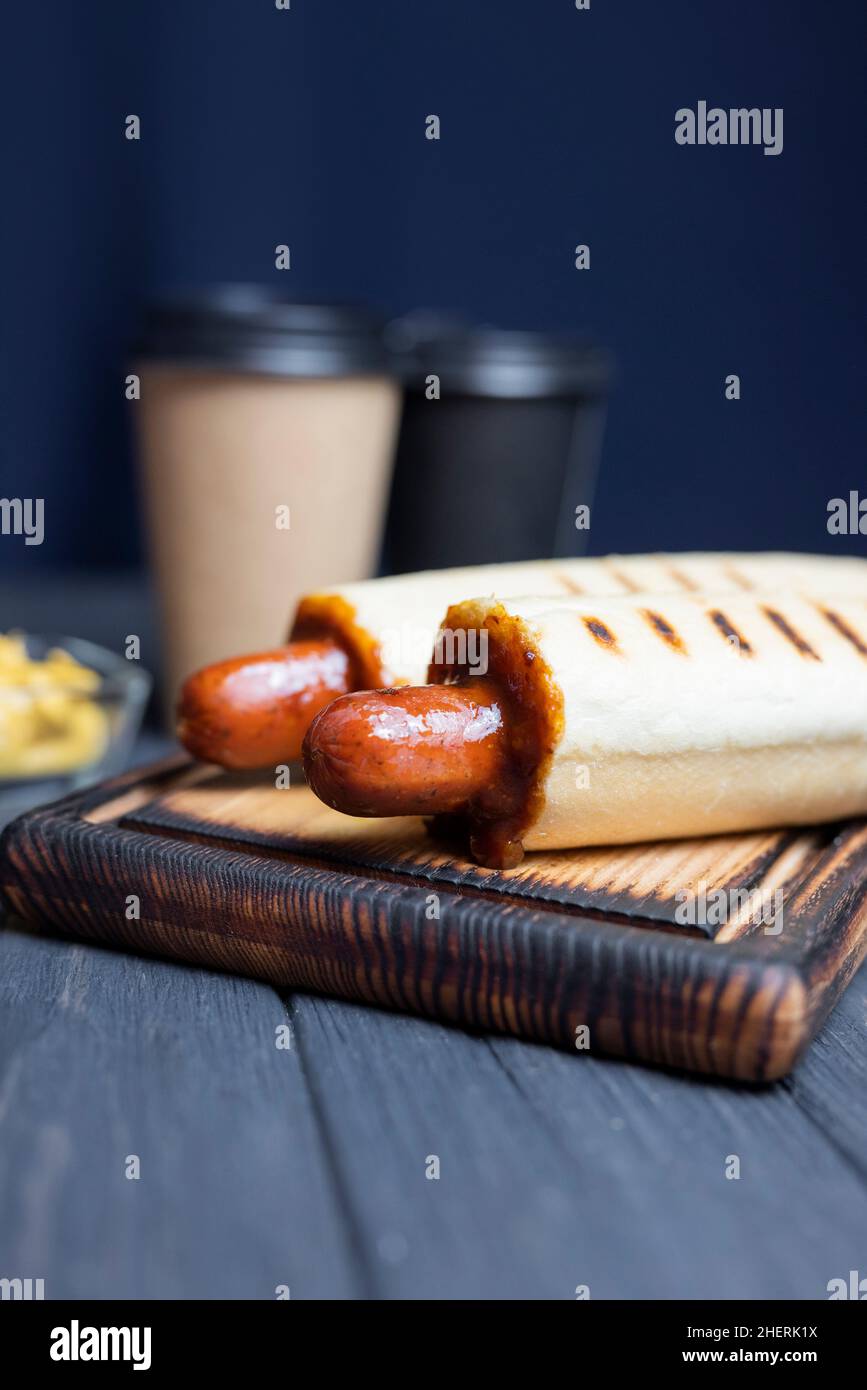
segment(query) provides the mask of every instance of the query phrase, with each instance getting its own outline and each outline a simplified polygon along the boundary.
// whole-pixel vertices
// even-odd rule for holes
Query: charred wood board
[[[419,821],[357,821],[324,808],[303,785],[279,790],[258,775],[239,776],[174,759],[28,813],[6,828],[0,850],[0,885],[12,910],[33,924],[118,947],[211,966],[289,986],[405,1010],[475,1029],[496,1030],[568,1047],[743,1080],[766,1081],[787,1074],[800,1057],[867,952],[867,823],[713,837],[697,840],[530,855],[519,869],[505,874],[476,867],[431,841]]]

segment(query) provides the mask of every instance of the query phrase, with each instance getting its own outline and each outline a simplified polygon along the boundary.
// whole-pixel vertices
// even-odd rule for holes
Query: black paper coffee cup
[[[576,527],[576,508],[591,505],[599,460],[612,367],[606,353],[586,341],[546,334],[490,329],[469,329],[455,324],[407,319],[392,326],[392,341],[404,357],[405,398],[384,549],[384,565],[393,572],[579,554],[586,548],[588,529]]]

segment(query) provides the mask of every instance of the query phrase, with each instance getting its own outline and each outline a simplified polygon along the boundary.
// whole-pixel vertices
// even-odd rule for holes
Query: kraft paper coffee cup
[[[222,289],[163,301],[152,307],[136,359],[141,381],[138,408],[140,469],[148,538],[161,613],[167,714],[171,715],[180,684],[189,673],[210,661],[283,643],[295,605],[301,594],[331,584],[369,577],[377,567],[401,397],[379,321],[360,309],[337,305],[286,303],[255,289]]]
[[[587,547],[588,529],[576,527],[576,508],[592,505],[612,371],[608,354],[584,339],[548,334],[466,326],[457,321],[412,314],[390,326],[391,341],[402,356],[406,390],[384,551],[388,568],[396,571],[581,554]]]

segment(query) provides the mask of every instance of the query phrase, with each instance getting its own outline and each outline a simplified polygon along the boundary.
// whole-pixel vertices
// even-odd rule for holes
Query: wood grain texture
[[[576,1284],[588,1283],[593,1298],[824,1298],[828,1279],[858,1267],[867,1238],[865,1037],[867,969],[861,971],[792,1080],[770,1088],[725,1086],[591,1057],[582,1059],[514,1039],[479,1036],[406,1016],[313,996],[278,995],[268,986],[27,933],[13,925],[0,935],[0,1270],[46,1278],[48,1297],[272,1298],[280,1275],[295,1298],[574,1299]],[[119,1181],[116,1163],[134,1148],[144,1158],[141,1182]],[[273,1051],[274,1018],[292,1024],[292,1052]],[[727,1159],[739,1156],[740,1179],[725,1178]],[[424,1176],[431,1154],[441,1161],[438,1181]]]
[[[867,968],[866,964],[859,970],[833,1010],[798,1068],[782,1084],[802,1111],[813,1131],[821,1135],[837,1152],[860,1178],[867,1194]]]
[[[564,913],[558,901],[515,890],[509,875],[483,875],[460,862],[435,882],[437,919],[431,916],[431,877],[405,860],[395,870],[353,863],[345,844],[326,862],[309,841],[306,854],[262,820],[278,812],[256,785],[177,787],[199,773],[187,768],[130,779],[18,819],[4,836],[1,885],[19,915],[81,936],[309,989],[574,1048],[577,1029],[586,1025],[592,1050],[749,1081],[771,1079],[789,1072],[862,958],[867,944],[867,827],[854,824],[833,837],[753,836],[740,851],[726,836],[717,882],[749,887],[774,874],[787,885],[784,930],[775,937],[747,929],[724,941],[705,939],[673,922],[672,903],[679,876],[685,888],[702,880],[712,842],[699,842],[697,869],[685,845],[659,847],[655,878],[648,846],[621,869],[605,868],[622,904],[630,884],[656,903],[656,915],[574,908]],[[305,790],[272,793],[288,818],[294,797],[309,805]],[[125,911],[129,894],[138,897],[141,916],[130,921]],[[544,869],[545,884],[556,881],[550,866]]]
[[[288,1284],[295,1298],[362,1296],[366,1286],[334,1193],[330,1156],[322,1137],[295,1041],[289,1050],[276,1048],[276,1027],[292,1024],[282,1000],[258,982],[36,936],[12,928],[0,932],[0,1274],[44,1278],[47,1298],[275,1298],[277,1285]],[[126,1178],[129,1155],[140,1158],[140,1178]]]
[[[510,1038],[469,1036],[438,1026],[327,1000],[294,996],[290,1005],[301,1044],[315,1061],[309,1073],[324,1126],[330,1135],[378,1298],[574,1298],[577,1284],[588,1284],[593,1298],[825,1299],[827,1281],[859,1263],[867,1234],[867,1192],[863,1179],[818,1122],[810,1103],[788,1089],[705,1084],[687,1077],[589,1057],[578,1065],[568,1055]],[[439,1158],[440,1180],[425,1179],[426,1160]],[[739,1159],[740,1178],[725,1177],[730,1157]],[[838,1088],[829,1110],[836,1117],[844,1101]],[[862,1106],[858,1134],[867,1135]],[[822,1048],[832,1066],[834,1046]]]
[[[403,818],[363,820],[346,816],[325,806],[303,785],[280,791],[257,774],[232,774],[197,768],[188,781],[129,813],[126,822],[137,827],[320,859],[463,888],[496,891],[542,903],[602,911],[611,916],[673,924],[676,891],[751,889],[764,881],[773,865],[794,845],[805,844],[814,853],[816,837],[789,831],[760,832],[664,843],[530,854],[518,868],[507,873],[481,867],[448,853],[433,840],[420,819]]]

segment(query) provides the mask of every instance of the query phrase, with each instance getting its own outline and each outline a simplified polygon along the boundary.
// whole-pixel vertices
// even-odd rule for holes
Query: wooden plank
[[[65,817],[58,833],[48,812],[12,826],[7,833],[2,886],[19,914],[94,939],[229,969],[283,983],[417,1011],[478,1027],[505,1029],[570,1047],[578,1025],[588,1025],[594,1049],[726,1074],[759,1077],[787,1070],[807,1039],[802,983],[787,962],[767,965],[756,952],[741,959],[705,940],[523,909],[439,890],[439,919],[430,920],[425,889],[342,875],[312,867],[176,842]],[[130,890],[139,898],[140,917],[127,921],[123,905]]]
[[[0,1265],[17,1269],[30,1252],[50,1271],[56,1296],[124,1296],[259,1296],[262,1274],[285,1249],[293,1264],[293,1295],[350,1288],[381,1297],[572,1298],[575,1284],[590,1282],[593,1297],[823,1297],[826,1280],[855,1267],[865,1240],[865,1186],[838,1142],[840,1123],[860,1110],[850,1082],[863,1082],[863,1048],[855,1050],[867,989],[864,971],[836,1015],[860,1071],[828,1094],[820,1125],[803,1114],[804,1067],[789,1085],[758,1091],[708,1085],[515,1042],[474,1037],[432,1024],[299,995],[286,1000],[298,1064],[309,1081],[323,1139],[298,1163],[298,1138],[279,1123],[280,1164],[256,1162],[254,1098],[264,1089],[259,1026],[246,1024],[258,985],[4,932],[0,997],[0,1161],[9,1163],[0,1183]],[[159,1127],[157,1188],[103,1181],[106,1148],[130,1152],[128,1135],[144,1116]],[[215,1134],[210,1115],[217,1097],[246,1142]],[[336,1173],[327,1198],[304,1219],[320,1165]],[[826,1030],[809,1062],[822,1050],[832,1075],[841,1062],[835,1032]],[[742,1179],[725,1181],[720,1162],[731,1152],[741,1157]],[[250,1207],[257,1188],[268,1197],[268,1223]],[[423,1178],[430,1153],[442,1160],[439,1183]],[[268,1084],[267,1103],[286,1110],[282,1100]],[[140,1065],[150,1072],[148,1087],[134,1080]],[[335,1238],[330,1205],[346,1239]],[[196,982],[188,999],[179,982]],[[196,1187],[190,1212],[189,1169]],[[228,1011],[221,989],[232,987]]]
[[[277,1285],[287,1284],[293,1298],[363,1296],[368,1287],[335,1184],[331,1156],[323,1143],[295,1039],[291,1050],[277,1050],[275,1028],[290,1023],[283,1001],[268,986],[203,970],[152,962],[87,945],[73,945],[7,928],[0,936],[0,1275],[44,1278],[49,1298],[274,1298]],[[125,1177],[127,1155],[140,1157],[141,1177]]]
[[[269,790],[267,843],[260,819],[262,791],[241,786],[227,799],[226,785],[190,785],[203,771],[192,766],[146,774],[20,818],[4,834],[0,883],[18,914],[82,936],[264,978],[274,983],[309,988],[572,1047],[576,1028],[587,1025],[593,1050],[742,1079],[768,1080],[790,1070],[863,957],[867,946],[867,825],[856,821],[838,830],[778,836],[723,861],[718,882],[729,882],[736,863],[748,893],[755,883],[783,885],[786,929],[775,939],[738,920],[711,940],[677,924],[583,910],[566,912],[548,899],[513,894],[506,874],[477,882],[463,863],[460,882],[432,884],[408,873],[328,863],[294,854],[280,838],[278,807],[308,794]],[[694,852],[707,864],[708,843],[657,847],[664,877],[636,879],[634,862],[623,874],[662,907],[673,891],[672,872],[695,884]],[[177,797],[216,796],[226,824],[217,835],[204,810],[179,830],[159,823],[160,810]],[[131,920],[124,909],[128,893],[137,898],[138,914]],[[255,850],[240,841],[245,833],[263,838]],[[651,875],[648,846],[634,850]]]
[[[353,1209],[362,1245],[371,1252],[376,1295],[388,1298],[573,1299],[577,1285],[589,1284],[591,1298],[827,1298],[827,1280],[862,1266],[867,1229],[867,1187],[834,1142],[812,1123],[785,1086],[759,1089],[713,1084],[587,1057],[572,1057],[517,1040],[466,1035],[442,1026],[330,1001],[296,995],[290,1007],[325,1127]],[[740,1160],[740,1179],[725,1178],[730,1155]],[[440,1160],[440,1180],[424,1176],[432,1155]]]
[[[198,768],[184,785],[175,784],[123,816],[125,825],[286,855],[296,855],[409,876],[418,880],[481,891],[498,891],[514,898],[603,912],[619,917],[675,925],[676,893],[757,888],[770,873],[776,861],[799,839],[813,853],[816,838],[787,830],[648,844],[530,854],[518,868],[507,873],[483,868],[445,852],[418,818],[361,819],[346,816],[323,805],[303,784],[278,789],[259,773],[230,773]]]
[[[801,1064],[790,1078],[784,1083],[813,1126],[842,1154],[867,1184],[867,966],[863,966],[856,975]],[[860,1268],[864,1274],[864,1259]]]

